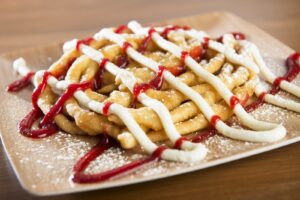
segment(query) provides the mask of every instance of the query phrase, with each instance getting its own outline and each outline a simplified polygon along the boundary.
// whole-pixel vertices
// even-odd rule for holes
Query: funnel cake
[[[300,104],[274,96],[280,88],[300,98],[300,88],[289,82],[299,73],[299,54],[296,53],[287,58],[288,71],[284,77],[277,77],[267,68],[256,46],[247,40],[242,33],[230,33],[214,39],[203,32],[183,26],[143,27],[135,20],[128,24],[115,28],[104,28],[93,37],[82,40],[75,39],[64,44],[62,57],[50,66],[47,71],[31,72],[22,57],[14,62],[14,68],[24,77],[8,87],[8,91],[16,91],[32,82],[35,87],[32,97],[33,110],[20,122],[19,129],[23,135],[34,138],[41,138],[55,133],[60,129],[67,133],[93,136],[100,135],[100,143],[75,164],[73,181],[82,183],[101,181],[159,158],[173,161],[190,162],[203,160],[208,150],[201,142],[217,133],[233,139],[254,142],[275,142],[286,136],[286,129],[281,125],[255,119],[248,113],[266,102],[300,113]],[[132,149],[139,145],[151,156],[144,160],[139,160],[116,169],[99,174],[87,175],[83,173],[88,164],[105,150],[118,144],[125,149]],[[240,129],[232,127],[225,121],[235,114],[247,129]],[[268,91],[262,84],[262,77],[274,86]],[[38,129],[32,129],[33,122],[41,117]],[[167,141],[168,146],[158,146],[155,142]],[[206,130],[203,134],[197,134],[199,130]]]

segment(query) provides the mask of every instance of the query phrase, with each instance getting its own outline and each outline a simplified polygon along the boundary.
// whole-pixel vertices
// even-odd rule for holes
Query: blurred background
[[[300,40],[298,39],[300,34],[300,0],[266,0],[262,1],[258,0],[229,0],[225,1],[219,0],[164,0],[128,0],[124,1],[102,0],[87,0],[83,1],[65,0],[53,0],[49,1],[37,0],[0,0],[0,53],[18,48],[40,45],[55,41],[60,41],[71,38],[83,36],[96,31],[100,29],[100,27],[118,25],[127,22],[132,19],[136,19],[143,23],[152,22],[191,15],[196,15],[214,11],[226,11],[231,12],[251,22],[274,36],[296,50],[300,51]]]

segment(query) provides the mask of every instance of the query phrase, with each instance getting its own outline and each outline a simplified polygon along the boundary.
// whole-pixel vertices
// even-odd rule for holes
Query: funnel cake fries
[[[206,33],[186,27],[174,26],[143,28],[139,23],[132,21],[127,26],[123,25],[117,28],[104,28],[93,37],[82,40],[75,39],[64,44],[62,57],[45,71],[31,72],[22,58],[15,61],[14,68],[24,78],[8,86],[8,91],[16,91],[28,85],[31,80],[35,87],[32,97],[33,110],[20,122],[19,129],[23,135],[34,138],[41,138],[52,134],[60,130],[72,134],[100,135],[100,143],[84,156],[74,167],[74,181],[83,183],[101,181],[159,158],[173,161],[190,162],[202,160],[208,151],[201,141],[218,133],[233,139],[254,142],[275,142],[286,136],[286,130],[282,125],[256,120],[248,113],[263,104],[264,101],[300,113],[300,104],[275,96],[280,88],[300,98],[300,88],[290,82],[299,74],[299,54],[295,53],[287,58],[288,73],[282,77],[276,77],[266,66],[256,46],[245,39],[244,35],[240,33],[225,34],[219,38],[211,38]],[[100,174],[83,174],[84,170],[92,160],[109,148],[116,145],[116,141],[125,149],[131,149],[139,144],[150,157]],[[234,114],[239,118],[242,124],[250,129],[239,129],[231,127],[224,122]],[[259,74],[274,87],[269,91],[262,86]],[[210,128],[205,132],[190,139],[181,136],[197,132],[206,128]],[[157,146],[154,142],[169,140],[174,147]],[[42,116],[38,129],[31,129],[33,122]],[[255,94],[258,98],[255,102],[249,102]]]

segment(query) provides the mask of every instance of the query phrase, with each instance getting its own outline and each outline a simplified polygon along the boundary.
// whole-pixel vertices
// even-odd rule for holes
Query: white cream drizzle
[[[284,137],[286,133],[285,128],[281,125],[263,122],[259,121],[263,131],[256,131],[236,129],[228,126],[223,121],[219,120],[216,124],[216,129],[225,136],[230,137],[235,139],[251,141],[256,142],[273,142],[278,140]],[[204,115],[209,122],[211,118],[215,114],[211,107],[206,102],[203,97],[170,73],[171,72],[166,71],[163,75],[164,79],[173,87],[178,90],[186,96],[190,98],[198,107]],[[133,59],[139,63],[157,72],[160,64],[151,59],[144,56],[131,47],[127,48],[127,54]],[[119,34],[115,34],[111,29],[103,29],[95,35],[95,39],[99,40],[103,38],[110,40],[114,42],[120,46],[122,46],[125,41]],[[180,57],[182,51],[176,48],[175,53]],[[168,45],[167,41],[163,41],[163,45]],[[170,46],[175,47],[175,44],[171,43]],[[273,128],[270,130],[265,130],[268,128]],[[155,32],[152,36],[155,37]],[[249,114],[244,111],[244,113]],[[243,110],[242,106],[240,106]]]
[[[217,121],[216,128],[219,132],[228,137],[236,139],[257,142],[274,142],[281,139],[285,136],[286,132],[285,128],[281,125],[259,121],[251,117],[243,108],[240,104],[237,104],[233,110],[246,126],[258,131],[235,129],[230,127],[221,120]],[[242,41],[239,43],[250,50],[256,62],[254,62],[246,56],[237,54],[231,46],[213,41],[209,40],[208,44],[209,48],[213,49],[225,55],[228,60],[236,64],[242,65],[254,72],[258,74],[261,69],[262,74],[269,82],[273,83],[276,77],[266,66],[256,46],[250,42]],[[113,103],[109,108],[108,113],[117,115],[124,123],[140,144],[149,154],[153,153],[158,147],[152,142],[134,119],[126,107]],[[186,151],[171,149],[165,149],[161,155],[162,159],[177,161],[190,162],[200,160],[206,156],[207,150],[202,144],[196,144],[188,141],[184,141],[181,148]],[[151,108],[157,113],[170,140],[174,143],[181,137],[175,127],[168,109],[161,102],[151,98],[142,92],[137,98],[141,103]],[[188,97],[197,105],[209,122],[215,114],[211,107],[206,102],[203,97],[181,81],[168,71],[164,71],[163,78],[172,86]],[[220,79],[205,70],[195,61],[188,55],[184,62],[192,71],[212,85],[220,94],[227,103],[230,104],[230,99],[233,95]],[[104,38],[110,40],[121,46],[126,42],[123,37],[127,36],[142,37],[148,34],[149,28],[143,28],[137,22],[133,21],[127,25],[135,34],[115,34],[112,29],[103,29],[93,37],[97,40]],[[124,85],[132,92],[137,80],[131,72],[120,68],[110,62],[106,62],[105,69],[114,75],[120,78]],[[90,99],[83,91],[75,91],[74,96],[81,105],[95,112],[102,114],[104,104]],[[131,47],[125,51],[132,59],[156,72],[160,64],[144,56]],[[173,43],[164,39],[157,33],[152,33],[152,40],[163,49],[168,51],[180,58],[182,49]],[[300,104],[273,96],[275,95],[266,94],[265,99],[268,102],[295,111],[300,112]],[[100,52],[82,43],[79,48],[81,52],[96,62],[100,63],[104,57]],[[68,88],[69,83],[66,81],[59,81],[51,75],[47,82],[55,93],[60,94]],[[203,42],[208,35],[204,32],[195,30],[180,30],[174,30]],[[24,76],[30,71],[28,68],[24,59],[20,58],[15,61],[13,65],[15,70]],[[280,85],[281,88],[299,97],[300,88],[286,81],[282,81]],[[77,38],[64,44],[63,49],[64,53],[73,50],[77,42]],[[259,83],[255,90],[256,96],[267,90]],[[43,76],[43,71],[38,71],[33,80],[36,87],[38,83],[37,80]],[[166,27],[155,27],[156,32],[162,32]]]

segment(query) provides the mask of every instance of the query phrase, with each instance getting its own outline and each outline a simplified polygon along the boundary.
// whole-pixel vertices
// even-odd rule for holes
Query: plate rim
[[[7,157],[10,164],[18,181],[23,189],[29,193],[36,196],[54,196],[66,194],[76,193],[90,191],[95,190],[99,190],[118,187],[151,181],[183,174],[192,172],[212,167],[245,158],[266,152],[286,146],[300,141],[300,135],[293,138],[269,145],[233,155],[219,159],[211,161],[207,163],[202,163],[199,167],[199,165],[192,166],[187,168],[183,168],[175,171],[167,172],[154,176],[155,177],[150,176],[136,179],[132,180],[123,180],[119,182],[106,182],[108,183],[102,182],[98,183],[88,184],[87,183],[88,187],[77,187],[73,189],[64,190],[60,191],[56,191],[46,192],[36,191],[24,183],[18,171],[15,166],[11,156],[7,149],[5,141],[3,140],[2,131],[0,129],[0,137],[6,157]],[[185,16],[182,17],[163,20],[160,22],[153,22],[156,23],[163,23],[167,21],[171,21],[175,20],[207,16],[211,16],[215,15],[218,17],[223,16],[232,17],[247,24],[252,29],[270,37],[275,41],[290,51],[296,51],[291,48],[276,38],[259,28],[253,24],[230,12],[224,11],[216,11],[214,12],[207,12],[202,14]],[[0,58],[5,58],[5,57],[18,52],[22,52],[29,51],[33,49],[42,48],[60,45],[63,41],[58,41],[56,42],[52,42],[47,44],[39,45],[1,53]]]

